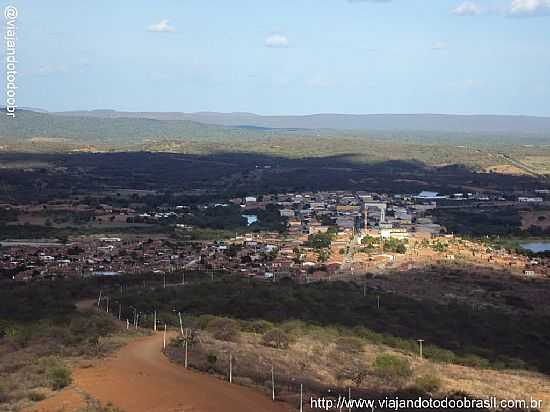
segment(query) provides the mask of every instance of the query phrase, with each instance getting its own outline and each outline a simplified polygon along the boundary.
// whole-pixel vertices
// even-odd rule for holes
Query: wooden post
[[[185,334],[185,356],[184,365],[187,370],[188,364],[188,329],[186,329]]]
[[[421,361],[423,358],[423,344],[424,340],[422,339],[417,339],[417,340],[419,344],[419,354]]]
[[[272,363],[271,372],[272,390],[272,400],[275,401],[275,386],[274,371],[274,367]]]
[[[126,325],[127,323],[126,327],[127,331],[129,328],[129,324],[130,324],[128,319],[126,319]]]
[[[180,331],[183,338],[184,334],[182,320],[181,312],[178,312],[179,321],[180,325]]]
[[[229,356],[229,383],[232,383],[232,354],[230,351]]]

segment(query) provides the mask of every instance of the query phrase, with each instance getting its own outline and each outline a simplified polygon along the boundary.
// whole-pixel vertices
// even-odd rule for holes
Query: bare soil
[[[86,406],[86,395],[92,398],[104,405],[110,403],[126,412],[164,412],[168,411],[195,412],[258,412],[277,412],[290,411],[289,405],[279,402],[273,402],[265,395],[252,389],[226,383],[212,376],[191,371],[169,362],[162,352],[162,333],[137,339],[125,346],[112,357],[99,361],[91,367],[75,370],[73,374],[74,384],[52,397],[36,404],[25,412],[38,411],[42,412],[73,411]]]

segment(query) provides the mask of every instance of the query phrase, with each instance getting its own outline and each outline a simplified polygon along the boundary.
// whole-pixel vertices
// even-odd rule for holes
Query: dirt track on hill
[[[90,368],[74,370],[74,384],[52,397],[39,403],[26,411],[55,412],[62,410],[66,412],[74,411],[85,405],[86,393],[104,405],[109,402],[126,412],[287,412],[293,410],[287,405],[280,402],[272,402],[270,398],[252,389],[225,382],[212,376],[191,371],[168,361],[161,351],[163,338],[161,334],[136,339],[121,349],[114,355],[98,362]]]

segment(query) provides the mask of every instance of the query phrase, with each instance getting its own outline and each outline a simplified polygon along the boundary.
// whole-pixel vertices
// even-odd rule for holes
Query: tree
[[[288,335],[283,331],[279,329],[273,329],[268,331],[263,335],[262,339],[262,343],[266,346],[273,347],[279,349],[286,349],[289,347],[290,339]]]
[[[212,335],[216,339],[226,341],[231,341],[235,342],[239,339],[240,331],[238,323],[234,320],[225,318],[216,318],[208,323],[207,329]]]

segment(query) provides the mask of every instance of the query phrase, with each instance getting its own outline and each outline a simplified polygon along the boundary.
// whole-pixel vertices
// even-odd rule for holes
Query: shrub
[[[463,356],[460,360],[459,358],[459,363],[464,364],[462,365],[481,368],[487,368],[490,366],[490,362],[488,360],[474,354],[469,354],[465,356]]]
[[[268,321],[262,320],[257,320],[253,321],[248,321],[241,322],[241,329],[246,332],[257,333],[262,334],[270,330],[274,327],[273,323]]]
[[[431,345],[427,345],[424,349],[424,353],[427,358],[440,362],[449,363],[453,363],[455,360],[455,355],[452,351],[440,348],[436,346]]]
[[[336,340],[336,350],[346,353],[357,354],[362,352],[364,347],[364,343],[361,339],[353,337],[342,337]]]
[[[279,329],[272,329],[264,334],[262,338],[262,343],[266,346],[268,346],[280,349],[286,349],[289,347],[290,339],[288,335],[283,331]]]
[[[27,394],[28,399],[34,402],[42,401],[42,400],[46,399],[46,395],[43,393],[35,391],[32,391]]]
[[[207,328],[209,323],[217,318],[216,316],[210,315],[206,314],[208,315],[203,315],[199,316],[196,320],[196,327],[200,329],[205,329]]]
[[[280,326],[281,330],[290,335],[300,336],[305,334],[308,327],[308,326],[304,321],[298,320],[291,320],[283,322]]]
[[[410,364],[408,360],[400,357],[388,354],[377,355],[373,366],[376,374],[382,378],[389,381],[396,381],[398,382],[404,380],[412,375],[412,372]]]
[[[8,392],[6,388],[2,385],[0,383],[0,404],[3,403],[7,402],[9,399]]]
[[[72,375],[70,370],[66,367],[62,365],[58,365],[53,367],[48,370],[48,377],[50,381],[51,386],[53,390],[59,390],[71,384],[72,382]]]
[[[419,390],[425,393],[432,393],[436,392],[440,389],[441,385],[441,381],[438,376],[432,375],[422,375],[424,376],[417,377],[415,381],[415,387]]]
[[[212,335],[216,339],[226,341],[232,341],[234,342],[238,340],[240,331],[238,324],[235,320],[224,318],[216,318],[208,323],[207,329]]]
[[[207,356],[207,371],[210,373],[214,373],[216,369],[217,357],[214,353],[208,353]]]

